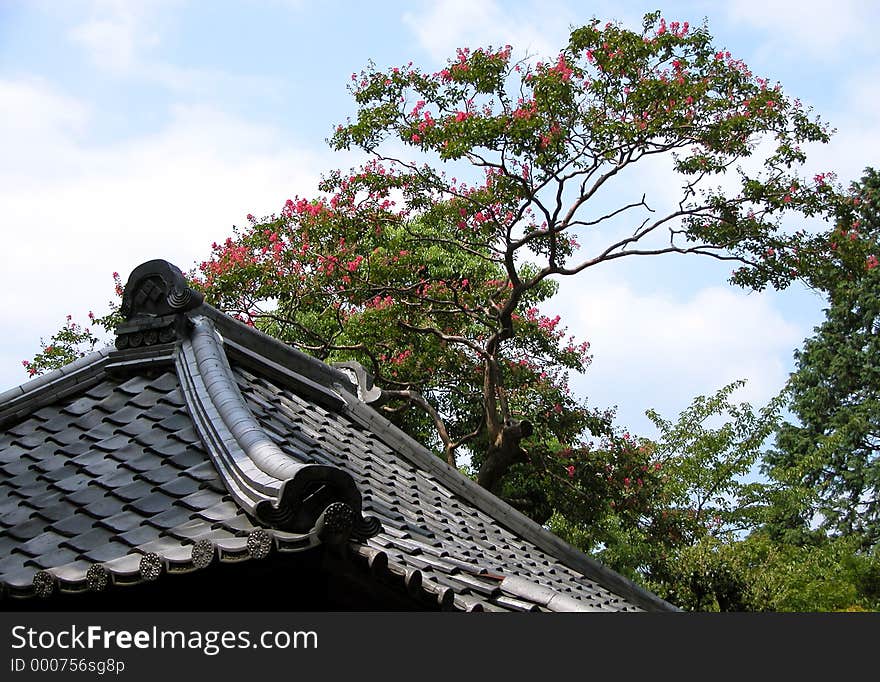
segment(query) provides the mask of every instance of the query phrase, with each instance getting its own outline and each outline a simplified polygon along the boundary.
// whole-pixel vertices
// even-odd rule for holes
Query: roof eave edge
[[[622,575],[612,570],[570,545],[467,477],[432,453],[369,406],[352,396],[348,403],[348,413],[357,421],[366,427],[388,446],[405,457],[417,467],[428,471],[451,489],[514,532],[551,554],[568,566],[643,609],[651,611],[678,611],[681,610]]]
[[[97,383],[104,375],[106,367],[110,363],[111,345],[88,354],[67,365],[42,375],[0,394],[0,425],[3,425],[52,402]]]

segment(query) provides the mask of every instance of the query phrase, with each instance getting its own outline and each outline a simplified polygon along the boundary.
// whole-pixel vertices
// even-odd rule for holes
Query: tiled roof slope
[[[101,589],[109,582],[126,584],[159,576],[161,563],[170,573],[207,566],[217,553],[221,559],[230,560],[247,555],[247,534],[256,528],[241,509],[229,503],[225,487],[193,428],[175,373],[166,372],[152,379],[139,376],[123,381],[108,377],[79,395],[41,408],[0,434],[0,580],[10,595],[48,594],[57,586],[66,591]]]
[[[622,611],[672,609],[668,604],[573,549],[460,474],[390,424],[358,396],[358,387],[343,372],[303,355],[189,297],[180,283],[179,272],[165,262],[152,262],[133,272],[125,291],[131,306],[120,349],[93,354],[64,369],[0,394],[0,589],[9,597],[109,589],[114,585],[175,578],[169,574],[201,570],[215,563],[265,558],[274,552],[302,552],[322,543],[346,546],[347,561],[364,574],[404,591],[428,606],[466,610]]]

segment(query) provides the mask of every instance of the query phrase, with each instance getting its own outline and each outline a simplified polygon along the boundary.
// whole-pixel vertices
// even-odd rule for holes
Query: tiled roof
[[[134,271],[125,292],[131,304],[120,349],[93,354],[64,369],[0,394],[0,587],[8,598],[110,589],[117,585],[175,578],[170,574],[202,570],[215,563],[262,559],[275,552],[305,552],[321,544],[344,547],[347,566],[410,595],[426,606],[467,610],[667,610],[671,606],[570,547],[475,484],[394,427],[360,397],[365,394],[347,374],[297,352],[187,296],[173,267],[154,261]],[[153,306],[145,315],[142,300]]]

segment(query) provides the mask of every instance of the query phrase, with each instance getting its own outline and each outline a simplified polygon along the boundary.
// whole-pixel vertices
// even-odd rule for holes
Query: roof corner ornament
[[[117,327],[116,347],[120,350],[172,342],[187,335],[188,323],[185,313],[203,304],[204,296],[189,286],[181,270],[165,260],[155,259],[144,263],[133,270],[125,286],[120,312],[125,321]]]
[[[349,538],[363,541],[381,532],[381,523],[376,517],[363,515],[361,495],[351,475],[337,467],[317,464],[295,465],[292,477],[283,481],[275,501],[264,499],[255,505],[254,514],[259,521],[271,527],[298,533],[315,534],[323,543],[338,544]]]
[[[323,543],[330,545],[343,545],[351,535],[355,522],[355,512],[347,503],[337,501],[327,506],[316,522],[315,531]]]
[[[372,374],[360,363],[356,361],[333,362],[333,367],[339,369],[352,379],[352,383],[357,386],[358,397],[365,403],[373,405],[377,407],[386,402],[387,396],[380,387],[374,385],[374,379]]]

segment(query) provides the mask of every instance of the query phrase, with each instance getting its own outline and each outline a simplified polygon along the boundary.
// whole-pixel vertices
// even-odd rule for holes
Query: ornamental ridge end
[[[116,328],[116,347],[120,350],[155,345],[175,341],[186,336],[189,325],[185,313],[200,306],[204,300],[203,294],[191,288],[181,270],[166,260],[156,259],[141,264],[132,271],[124,288],[120,313],[125,320]]]

